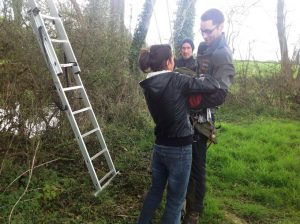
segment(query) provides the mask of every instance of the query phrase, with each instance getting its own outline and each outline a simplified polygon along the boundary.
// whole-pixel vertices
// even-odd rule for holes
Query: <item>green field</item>
[[[273,75],[278,74],[279,71],[280,73],[280,63],[275,62],[271,61],[269,62],[249,61],[236,60],[234,64],[237,72],[239,73],[236,75],[239,75],[254,76],[262,76],[264,77]]]
[[[207,202],[208,208],[203,218],[208,223],[221,223],[215,219],[215,215],[219,212],[221,220],[228,218],[228,213],[238,217],[248,223],[300,223],[300,171],[300,129],[299,122],[264,118],[251,123],[235,124],[225,123],[220,132],[220,144],[213,147],[209,150],[208,157],[208,186],[209,192],[207,196]]]
[[[250,122],[224,122],[219,132],[219,144],[210,147],[207,156],[208,162],[206,207],[201,223],[300,223],[300,122],[263,117]],[[127,132],[130,130],[118,131],[119,135],[113,146],[116,150],[112,152],[117,168],[121,173],[107,189],[96,198],[92,196],[93,188],[88,174],[77,148],[70,150],[74,154],[60,156],[58,161],[34,170],[28,192],[15,209],[12,216],[13,223],[135,223],[146,191],[150,182],[150,177],[147,171],[150,159],[152,139],[151,126],[146,134],[137,129]],[[6,188],[17,176],[26,170],[26,164],[18,164],[18,156],[14,159],[4,160],[2,166],[0,194],[0,223],[7,223],[9,215],[13,205],[24,190],[28,177],[26,175]],[[161,207],[153,223],[158,223],[159,217],[163,208]],[[40,153],[46,153],[42,147]]]

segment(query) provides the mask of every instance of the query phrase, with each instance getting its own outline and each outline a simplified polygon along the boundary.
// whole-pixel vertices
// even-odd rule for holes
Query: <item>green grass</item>
[[[251,61],[247,61],[236,60],[234,63],[237,74],[238,75],[242,75],[247,74],[247,76],[268,76],[276,74],[280,71],[280,63],[274,62],[267,62]]]
[[[267,118],[258,120],[252,123],[245,123],[239,124],[225,123],[220,131],[219,138],[220,144],[213,146],[208,152],[208,177],[209,189],[207,199],[211,196],[222,202],[222,210],[229,211],[242,219],[252,223],[300,223],[300,217],[300,130],[299,122],[273,119]],[[203,219],[206,220],[206,214]]]
[[[300,122],[288,120],[281,120],[263,117],[255,120],[223,123],[219,133],[218,144],[210,147],[207,157],[207,194],[205,200],[206,207],[201,223],[214,224],[246,223],[300,223]],[[144,195],[147,191],[150,183],[149,167],[153,137],[151,124],[146,128],[134,129],[130,131],[123,127],[109,127],[110,131],[107,141],[117,168],[121,173],[106,190],[104,190],[96,199],[92,194],[94,190],[86,168],[76,144],[67,146],[62,151],[61,159],[54,163],[35,169],[33,175],[28,192],[17,206],[13,214],[13,223],[109,223],[116,224],[135,223],[139,214]],[[20,162],[19,158],[12,156],[4,160],[0,183],[0,223],[7,223],[9,214],[13,205],[22,193],[26,185],[28,176],[24,177],[13,184],[4,192],[5,187],[10,183],[21,173],[27,170],[28,164]],[[45,161],[53,159],[53,158],[45,158],[46,152],[52,149],[41,148],[39,153]],[[155,223],[159,223],[159,218],[163,210],[163,206],[161,206],[155,218]],[[37,158],[37,164],[42,163],[41,158]],[[59,156],[51,154],[55,159]]]

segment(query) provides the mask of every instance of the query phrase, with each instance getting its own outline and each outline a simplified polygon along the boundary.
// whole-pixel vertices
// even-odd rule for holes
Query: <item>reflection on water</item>
[[[17,105],[15,110],[5,110],[0,108],[0,131],[8,132],[7,131],[11,132],[15,134],[18,134],[18,127],[20,112],[20,105]],[[25,123],[25,134],[27,134],[30,138],[45,131],[47,126],[46,122],[43,119],[36,117],[31,120],[26,120]],[[53,108],[48,108],[43,112],[46,114],[45,119],[50,127],[56,127],[58,124],[58,118],[60,111],[54,116],[53,117],[55,109]]]

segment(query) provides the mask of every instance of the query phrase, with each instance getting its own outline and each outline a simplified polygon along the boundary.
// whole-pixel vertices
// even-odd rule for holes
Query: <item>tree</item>
[[[137,61],[139,53],[139,51],[143,44],[147,35],[148,29],[149,29],[150,21],[153,11],[153,10],[156,0],[145,0],[142,13],[141,13],[139,17],[138,24],[135,30],[129,54],[129,67],[131,72],[133,73],[137,73]]]
[[[277,27],[279,42],[280,46],[281,60],[281,65],[282,73],[287,76],[291,76],[292,72],[291,71],[291,65],[288,53],[287,40],[286,30],[285,19],[286,17],[284,9],[285,5],[284,0],[278,0],[277,3]]]
[[[70,0],[72,4],[77,15],[79,21],[82,22],[82,20],[83,16],[79,5],[76,0]]]
[[[11,19],[12,16],[10,15],[12,14],[11,3],[9,0],[2,0],[1,3],[1,16],[3,16],[4,20],[8,20]]]
[[[111,18],[112,24],[112,28],[116,31],[123,31],[124,29],[124,20],[125,4],[124,0],[111,0],[110,3]]]
[[[229,9],[230,10],[226,12],[226,17],[225,21],[227,24],[227,28],[225,32],[225,37],[228,45],[231,49],[234,54],[235,52],[235,41],[239,35],[241,30],[244,25],[244,22],[249,14],[250,10],[258,4],[261,0],[257,0],[257,1],[248,3],[244,2],[240,2]]]
[[[94,25],[100,27],[105,27],[108,21],[109,17],[109,1],[103,0],[88,0],[88,3],[85,9],[88,20],[88,24],[94,26]]]
[[[194,25],[195,11],[195,6],[196,0],[178,0],[178,5],[174,27],[173,35],[174,37],[174,41],[175,53],[178,54],[180,49],[180,45],[183,39],[185,38],[189,38],[193,39],[194,35],[193,29]]]
[[[22,20],[22,12],[23,0],[12,0],[12,5],[14,17],[14,22],[15,20],[16,24],[21,24]]]

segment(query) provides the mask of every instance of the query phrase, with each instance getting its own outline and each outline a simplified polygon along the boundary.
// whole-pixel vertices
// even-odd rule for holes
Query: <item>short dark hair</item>
[[[163,70],[167,68],[167,61],[172,58],[172,53],[171,46],[167,44],[164,44],[160,45],[153,45],[148,49],[141,49],[139,59],[139,65],[140,69],[144,72],[149,72],[149,68],[154,72]]]
[[[208,10],[202,14],[201,19],[203,21],[212,20],[213,24],[218,25],[219,25],[223,23],[225,19],[224,20],[224,15],[220,10],[213,8]]]
[[[188,38],[185,38],[181,43],[180,47],[182,48],[183,44],[186,43],[190,44],[190,45],[193,51],[194,49],[194,44],[192,40]]]

